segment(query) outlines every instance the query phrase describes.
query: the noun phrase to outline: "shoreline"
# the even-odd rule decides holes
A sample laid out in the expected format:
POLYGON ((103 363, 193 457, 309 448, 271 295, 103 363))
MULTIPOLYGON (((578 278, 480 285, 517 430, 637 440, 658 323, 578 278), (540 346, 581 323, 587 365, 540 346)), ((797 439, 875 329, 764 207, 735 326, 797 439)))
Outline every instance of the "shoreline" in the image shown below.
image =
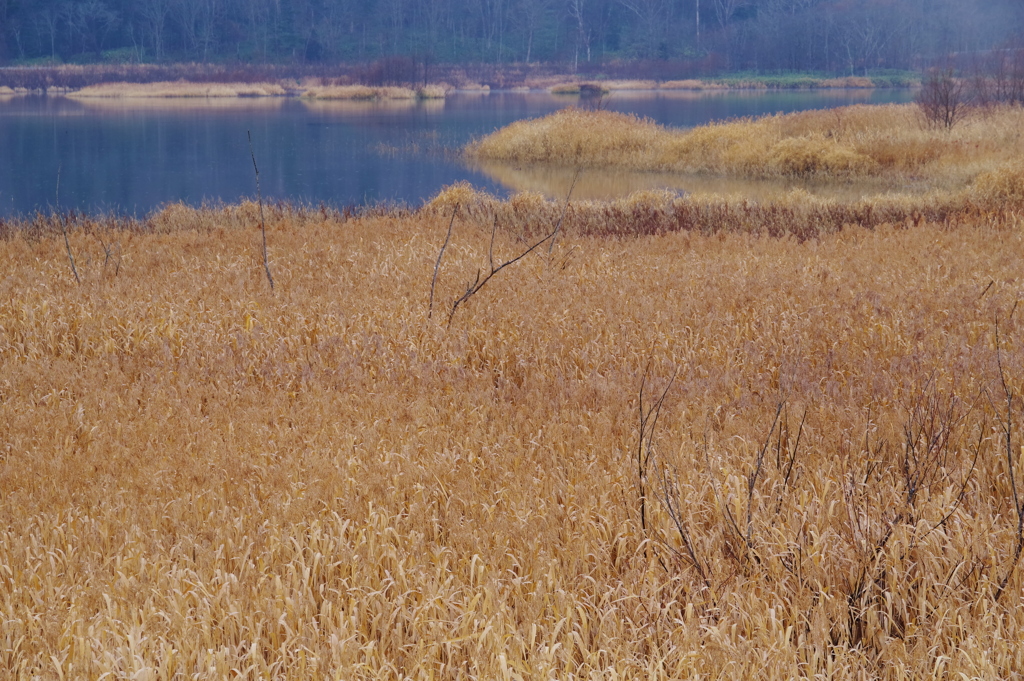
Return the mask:
POLYGON ((560 96, 597 97, 614 92, 697 92, 910 89, 921 86, 918 74, 831 77, 803 74, 760 75, 742 73, 711 77, 662 80, 639 78, 586 77, 567 73, 525 73, 511 68, 509 72, 469 74, 459 68, 416 82, 371 83, 355 75, 286 76, 265 70, 207 72, 202 68, 124 68, 104 69, 95 67, 0 67, 0 98, 50 93, 87 98, 276 97, 302 97, 320 99, 382 99, 441 98, 451 92, 546 92, 560 96))
POLYGON ((276 98, 291 99, 370 101, 418 99, 443 99, 451 94, 488 93, 493 92, 547 94, 567 98, 594 99, 618 92, 653 93, 705 93, 798 92, 861 90, 894 90, 913 89, 917 86, 825 85, 790 87, 773 87, 762 84, 747 84, 727 85, 715 82, 696 81, 693 85, 677 86, 671 81, 646 87, 602 83, 562 84, 546 87, 521 86, 504 88, 491 88, 487 86, 454 87, 446 83, 432 83, 416 89, 399 86, 311 86, 307 88, 297 88, 275 83, 198 83, 162 81, 144 84, 116 82, 76 89, 64 88, 37 89, 0 87, 0 98, 31 96, 61 96, 76 99, 271 99, 276 98))

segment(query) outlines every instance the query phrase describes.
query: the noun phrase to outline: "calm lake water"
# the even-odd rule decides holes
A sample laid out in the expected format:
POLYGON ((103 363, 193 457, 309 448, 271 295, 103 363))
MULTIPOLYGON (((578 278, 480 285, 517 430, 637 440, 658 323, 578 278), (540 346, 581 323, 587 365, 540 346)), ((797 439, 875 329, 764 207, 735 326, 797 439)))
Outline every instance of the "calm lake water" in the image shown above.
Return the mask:
MULTIPOLYGON (((470 168, 458 157, 458 147, 518 119, 540 116, 580 102, 577 98, 537 93, 455 93, 443 101, 379 103, 307 102, 296 99, 164 100, 75 100, 62 97, 0 97, 0 217, 59 208, 144 215, 163 204, 179 201, 194 204, 229 202, 257 195, 247 136, 251 131, 264 199, 346 206, 390 202, 418 206, 444 186, 462 180, 501 196, 527 188, 557 194, 568 179, 514 169, 470 168)), ((602 104, 608 109, 639 114, 670 126, 690 127, 725 118, 865 103, 907 102, 913 94, 905 90, 837 90, 816 92, 614 93, 602 104)), ((575 197, 616 195, 645 186, 680 186, 673 178, 587 173, 575 197)))

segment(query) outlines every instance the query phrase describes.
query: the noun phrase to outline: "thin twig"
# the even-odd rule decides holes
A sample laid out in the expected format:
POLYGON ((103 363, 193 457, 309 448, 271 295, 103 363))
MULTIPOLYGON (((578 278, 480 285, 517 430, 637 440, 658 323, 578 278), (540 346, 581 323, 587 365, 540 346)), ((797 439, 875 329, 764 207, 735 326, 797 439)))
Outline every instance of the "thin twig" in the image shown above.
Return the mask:
POLYGON ((492 231, 489 245, 488 256, 489 267, 491 271, 494 271, 494 244, 496 236, 497 222, 497 215, 492 222, 492 231))
POLYGON ((648 471, 653 453, 654 432, 665 400, 678 374, 677 367, 660 396, 650 408, 644 409, 644 393, 651 367, 651 361, 649 360, 642 377, 639 392, 639 414, 640 430, 636 458, 638 477, 641 527, 645 534, 647 529, 646 512, 648 471))
POLYGON ((748 489, 745 543, 749 549, 752 545, 752 516, 753 512, 752 499, 763 465, 764 459, 770 445, 770 441, 777 425, 785 405, 785 401, 780 401, 771 427, 764 443, 758 453, 756 460, 755 468, 748 478, 748 489))
POLYGON ((994 284, 994 280, 991 280, 990 282, 985 288, 981 294, 978 299, 979 300, 987 294, 987 292, 991 289, 994 284))
POLYGON ((81 280, 79 275, 70 245, 66 227, 64 217, 60 210, 59 190, 60 186, 60 179, 62 164, 59 164, 57 173, 56 192, 56 204, 57 218, 64 240, 68 257, 73 274, 77 283, 81 285, 81 280))
POLYGON ((503 269, 517 262, 549 240, 551 241, 548 252, 550 254, 553 248, 554 242, 560 231, 568 208, 572 193, 583 169, 577 169, 567 195, 561 216, 552 232, 548 234, 532 245, 519 255, 495 267, 493 253, 497 227, 497 218, 494 220, 488 254, 489 268, 488 274, 481 279, 481 270, 477 271, 476 279, 468 285, 465 293, 459 298, 454 301, 448 317, 448 325, 450 326, 458 307, 482 289, 490 279, 503 269))
POLYGON ((456 202, 451 218, 444 243, 441 248, 435 264, 431 285, 428 309, 428 319, 432 317, 432 310, 434 298, 436 282, 439 270, 444 254, 449 243, 452 233, 454 221, 460 205, 456 202))
POLYGON ((918 541, 922 541, 926 537, 936 530, 944 526, 959 508, 962 504, 966 491, 968 485, 976 469, 977 463, 985 443, 984 426, 979 430, 979 440, 975 448, 975 453, 969 470, 963 481, 960 490, 952 507, 945 516, 926 532, 922 535, 918 541))
POLYGON ((676 528, 684 547, 688 559, 709 591, 712 589, 707 570, 697 557, 689 531, 681 517, 681 506, 676 485, 667 472, 666 468, 662 465, 662 484, 664 492, 664 500, 668 514, 676 528))
MULTIPOLYGON (((807 415, 807 409, 805 408, 798 428, 798 432, 787 463, 783 483, 783 489, 790 487, 792 474, 807 415)), ((775 516, 780 513, 783 501, 782 493, 780 492, 775 511, 775 516)), ((787 408, 787 423, 786 427, 787 435, 787 450, 789 446, 788 413, 787 408)), ((781 443, 782 432, 780 427, 779 438, 781 443)), ((781 456, 777 459, 781 464, 781 456)))
POLYGON ((551 254, 566 215, 572 193, 582 172, 582 168, 577 168, 567 194, 564 206, 558 222, 551 236, 551 242, 549 245, 548 254, 551 254))
POLYGON ((247 131, 248 138, 251 156, 255 173, 260 214, 262 241, 262 255, 264 268, 271 290, 274 290, 274 283, 269 265, 264 214, 262 198, 260 186, 259 173, 253 149, 251 135, 251 131, 247 131))
MULTIPOLYGON (((454 301, 448 317, 448 326, 450 326, 458 307, 478 292, 500 271, 524 258, 554 236, 556 232, 554 231, 532 245, 522 253, 496 267, 490 261, 490 272, 481 279, 481 270, 477 271, 475 280, 468 285, 465 293, 459 298, 454 301)), ((491 253, 493 253, 493 242, 496 230, 496 223, 492 227, 491 253)))
POLYGON ((1016 542, 1013 558, 994 595, 994 599, 997 603, 1003 594, 1020 560, 1024 547, 1024 504, 1021 504, 1016 483, 1012 439, 1012 413, 1015 396, 1012 390, 1007 383, 1001 359, 1001 349, 997 319, 995 325, 996 356, 999 374, 1006 401, 1006 421, 1003 427, 1005 439, 1005 453, 1010 481, 1014 509, 1017 515, 1016 542))

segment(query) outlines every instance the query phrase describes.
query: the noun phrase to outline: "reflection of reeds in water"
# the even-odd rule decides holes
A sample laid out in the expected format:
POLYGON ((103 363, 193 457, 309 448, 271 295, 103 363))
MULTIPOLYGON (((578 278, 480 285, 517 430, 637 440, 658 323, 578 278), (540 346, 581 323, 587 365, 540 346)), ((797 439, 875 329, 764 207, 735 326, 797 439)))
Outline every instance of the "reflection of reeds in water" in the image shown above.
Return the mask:
POLYGON ((403 87, 371 87, 359 85, 331 86, 309 84, 297 86, 290 84, 287 88, 279 83, 200 83, 179 81, 175 82, 141 83, 105 83, 86 87, 68 94, 69 97, 88 99, 119 98, 215 98, 278 97, 299 92, 304 99, 315 100, 389 101, 418 100, 444 100, 447 89, 438 85, 428 85, 415 90, 403 87))
POLYGON ((381 142, 371 147, 377 155, 387 158, 422 156, 441 158, 452 161, 459 161, 462 157, 462 152, 458 146, 445 144, 436 130, 430 130, 407 134, 405 139, 394 143, 386 142, 381 142))
POLYGON ((360 100, 332 99, 323 100, 302 98, 301 102, 308 110, 323 113, 362 113, 373 112, 377 113, 402 112, 416 109, 428 112, 440 112, 444 110, 445 101, 438 99, 420 99, 414 98, 392 99, 370 99, 360 100))
POLYGON ((141 83, 105 83, 86 87, 66 95, 73 98, 225 98, 248 97, 278 97, 288 94, 284 87, 276 83, 198 83, 181 81, 175 82, 141 83))

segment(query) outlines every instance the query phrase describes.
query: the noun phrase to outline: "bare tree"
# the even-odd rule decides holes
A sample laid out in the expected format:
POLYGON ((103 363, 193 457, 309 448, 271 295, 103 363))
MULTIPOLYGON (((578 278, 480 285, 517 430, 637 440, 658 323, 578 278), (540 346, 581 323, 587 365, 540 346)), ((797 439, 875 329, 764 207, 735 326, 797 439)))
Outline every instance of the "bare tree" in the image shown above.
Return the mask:
POLYGON ((984 58, 975 62, 973 66, 974 73, 969 84, 979 106, 990 106, 999 104, 1024 105, 1024 48, 1017 46, 995 50, 984 58))
POLYGON ((585 24, 585 0, 568 0, 568 12, 570 17, 576 23, 577 33, 574 56, 574 72, 578 70, 579 55, 581 47, 586 49, 586 59, 589 63, 591 59, 591 54, 590 33, 585 24))
POLYGON ((618 0, 619 4, 629 10, 638 18, 639 56, 649 58, 654 56, 668 18, 667 14, 668 6, 665 0, 618 0))
POLYGON ((86 0, 88 1, 74 5, 69 17, 69 25, 74 27, 83 40, 83 47, 100 55, 110 34, 116 29, 120 22, 120 17, 103 2, 99 0, 86 0))
POLYGON ((713 8, 720 27, 720 28, 725 29, 736 12, 739 7, 745 4, 744 0, 713 0, 713 8))
POLYGON ((57 52, 56 45, 58 32, 63 19, 61 11, 59 7, 47 7, 37 12, 33 17, 34 23, 39 34, 45 34, 49 39, 51 59, 56 59, 57 52))
POLYGON ((144 37, 147 33, 153 50, 155 59, 160 60, 164 57, 164 42, 167 22, 171 9, 171 0, 140 0, 137 5, 137 11, 142 20, 144 37))
POLYGON ((212 40, 214 23, 219 17, 219 0, 174 0, 171 9, 175 22, 180 29, 187 47, 191 52, 202 55, 202 61, 207 60, 212 40))
POLYGON ((519 0, 517 7, 517 12, 520 19, 520 25, 525 33, 526 41, 525 62, 530 63, 532 59, 534 50, 534 41, 536 33, 546 18, 552 13, 553 7, 552 0, 519 0))
POLYGON ((958 77, 951 67, 933 69, 929 74, 915 100, 929 125, 949 130, 968 116, 973 106, 973 96, 964 79, 958 77))

